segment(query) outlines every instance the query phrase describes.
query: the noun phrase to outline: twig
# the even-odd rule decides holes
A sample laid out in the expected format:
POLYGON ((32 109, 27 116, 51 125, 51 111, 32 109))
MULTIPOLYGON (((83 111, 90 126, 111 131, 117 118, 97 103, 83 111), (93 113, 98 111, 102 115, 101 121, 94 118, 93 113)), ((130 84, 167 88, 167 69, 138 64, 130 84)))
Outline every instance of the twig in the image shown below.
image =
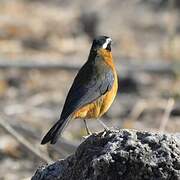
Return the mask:
MULTIPOLYGON (((55 144, 52 146, 48 146, 60 154, 63 158, 72 153, 73 153, 78 146, 78 144, 70 142, 66 140, 62 137, 61 137, 59 141, 55 144)), ((18 130, 16 131, 23 133, 21 134, 25 134, 29 137, 33 139, 39 139, 40 135, 40 133, 35 132, 34 129, 27 127, 25 123, 24 125, 22 122, 21 126, 17 125, 17 123, 13 121, 12 126, 13 127, 16 129, 18 130)))
POLYGON ((162 119, 160 125, 159 130, 162 132, 164 132, 166 126, 170 117, 171 112, 173 108, 175 102, 174 99, 170 98, 167 103, 167 105, 162 119))
MULTIPOLYGON (((14 68, 30 70, 33 69, 45 70, 49 69, 53 69, 75 71, 79 70, 79 68, 83 65, 78 63, 74 64, 67 63, 65 62, 69 62, 65 59, 61 61, 54 62, 48 61, 38 62, 32 59, 22 60, 15 59, 15 60, 6 59, 2 60, 0 58, 0 69, 7 69, 14 68)), ((122 63, 118 66, 117 67, 118 72, 139 72, 139 71, 151 73, 164 74, 162 73, 169 74, 174 74, 175 72, 175 68, 178 69, 180 69, 180 63, 176 63, 166 62, 165 64, 163 60, 148 61, 147 59, 147 63, 142 63, 142 61, 138 61, 135 63, 122 63)))
POLYGON ((134 122, 136 122, 139 117, 147 107, 148 106, 146 101, 142 99, 138 101, 133 108, 128 118, 128 119, 125 120, 123 127, 126 128, 133 128, 134 124, 134 122))
POLYGON ((50 68, 54 69, 71 70, 78 70, 79 68, 79 66, 72 64, 66 64, 62 62, 50 62, 46 61, 40 62, 36 62, 33 60, 28 60, 24 61, 22 60, 18 60, 12 61, 7 59, 5 60, 0 60, 0 68, 5 69, 11 68, 26 69, 52 69, 50 68))
POLYGON ((23 145, 35 155, 42 160, 47 163, 49 163, 53 162, 48 156, 35 147, 23 137, 14 129, 13 129, 9 123, 0 117, 0 125, 10 134, 14 137, 23 145))
MULTIPOLYGON (((132 126, 133 126, 133 123, 138 120, 139 116, 147 109, 155 109, 159 108, 162 109, 166 109, 164 116, 161 123, 162 125, 162 130, 164 129, 168 121, 168 119, 173 108, 174 104, 174 99, 172 103, 172 99, 169 99, 168 104, 168 106, 165 100, 160 99, 148 100, 142 99, 138 101, 133 108, 128 118, 128 119, 125 120, 124 125, 125 129, 127 126, 129 129, 129 125, 132 126)), ((159 130, 161 129, 159 126, 159 130)))
POLYGON ((143 112, 147 107, 148 106, 147 102, 144 101, 146 100, 139 100, 135 105, 130 115, 130 119, 133 119, 131 120, 136 121, 143 112))

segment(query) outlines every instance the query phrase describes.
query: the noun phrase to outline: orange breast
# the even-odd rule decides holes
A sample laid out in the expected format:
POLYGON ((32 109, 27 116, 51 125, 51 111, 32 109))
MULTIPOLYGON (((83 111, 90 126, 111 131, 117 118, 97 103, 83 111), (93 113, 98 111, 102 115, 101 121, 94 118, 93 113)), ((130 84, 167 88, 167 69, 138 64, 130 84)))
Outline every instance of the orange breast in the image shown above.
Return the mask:
POLYGON ((115 75, 115 80, 112 88, 111 91, 107 92, 104 96, 103 98, 103 102, 101 106, 99 117, 101 116, 109 109, 113 102, 117 93, 118 85, 117 75, 115 75))
MULTIPOLYGON (((103 57, 105 57, 105 61, 108 66, 113 70, 114 76, 115 77, 114 82, 112 89, 95 101, 94 102, 83 107, 74 113, 74 114, 73 118, 88 119, 94 118, 98 118, 102 116, 110 107, 113 102, 115 97, 117 93, 118 85, 118 81, 116 71, 113 64, 112 60, 112 56, 111 53, 109 54, 103 54, 103 57)), ((100 52, 103 53, 107 53, 105 52, 100 52)))

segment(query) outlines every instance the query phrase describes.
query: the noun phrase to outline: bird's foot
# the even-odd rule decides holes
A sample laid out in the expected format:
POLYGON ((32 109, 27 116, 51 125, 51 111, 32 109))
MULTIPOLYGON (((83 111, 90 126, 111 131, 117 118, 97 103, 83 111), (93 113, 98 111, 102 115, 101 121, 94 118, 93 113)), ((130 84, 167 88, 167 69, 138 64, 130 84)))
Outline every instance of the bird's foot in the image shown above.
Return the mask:
POLYGON ((85 136, 83 136, 83 139, 86 139, 92 135, 93 134, 89 134, 85 136))
POLYGON ((87 125, 86 120, 84 118, 84 122, 87 134, 90 135, 92 134, 90 130, 87 125))

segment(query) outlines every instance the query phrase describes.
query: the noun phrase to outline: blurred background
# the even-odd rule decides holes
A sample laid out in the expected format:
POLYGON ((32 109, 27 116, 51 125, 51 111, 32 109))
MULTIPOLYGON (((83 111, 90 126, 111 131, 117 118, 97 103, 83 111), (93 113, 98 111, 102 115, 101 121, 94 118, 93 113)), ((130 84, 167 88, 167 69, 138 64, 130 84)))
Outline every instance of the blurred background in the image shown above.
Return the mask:
MULTIPOLYGON (((106 35, 112 37, 114 42, 112 50, 119 77, 119 92, 111 108, 102 118, 104 123, 113 128, 130 128, 158 132, 180 133, 180 8, 180 0, 101 0, 97 1, 87 0, 78 0, 74 1, 68 0, 0 0, 0 179, 5 180, 27 179, 32 176, 37 167, 50 161, 65 157, 74 152, 75 148, 83 141, 82 136, 87 135, 82 120, 71 121, 56 145, 52 146, 41 146, 40 141, 47 131, 59 117, 68 91, 76 73, 87 59, 93 38, 98 35, 106 35)), ((103 130, 102 126, 96 121, 90 120, 88 124, 92 132, 97 132, 103 130)))

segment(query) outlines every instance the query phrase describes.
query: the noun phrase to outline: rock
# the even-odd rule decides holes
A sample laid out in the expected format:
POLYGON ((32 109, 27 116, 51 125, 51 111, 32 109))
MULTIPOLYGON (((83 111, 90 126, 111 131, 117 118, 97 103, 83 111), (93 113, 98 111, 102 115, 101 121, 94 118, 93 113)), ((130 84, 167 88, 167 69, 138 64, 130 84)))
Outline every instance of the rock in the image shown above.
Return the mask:
POLYGON ((64 160, 58 161, 50 165, 47 165, 40 167, 32 178, 32 180, 94 180, 157 180, 180 180, 180 134, 173 135, 167 134, 159 134, 148 132, 143 132, 132 130, 123 130, 113 131, 109 131, 105 131, 98 134, 94 134, 87 138, 77 149, 75 153, 64 160))

